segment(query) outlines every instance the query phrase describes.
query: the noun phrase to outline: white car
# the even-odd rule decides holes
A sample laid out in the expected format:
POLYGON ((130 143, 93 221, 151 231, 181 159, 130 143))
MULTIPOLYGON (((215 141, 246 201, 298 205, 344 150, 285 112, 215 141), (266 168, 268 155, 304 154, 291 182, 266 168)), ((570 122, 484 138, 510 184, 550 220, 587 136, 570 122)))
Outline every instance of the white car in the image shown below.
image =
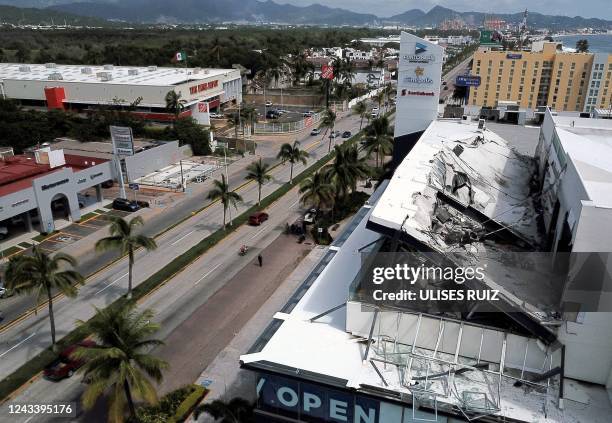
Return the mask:
POLYGON ((379 109, 378 107, 374 107, 372 110, 372 113, 374 113, 378 114, 379 110, 379 109))
POLYGON ((270 101, 266 101, 265 103, 265 107, 266 106, 268 107, 273 105, 274 104, 270 101))

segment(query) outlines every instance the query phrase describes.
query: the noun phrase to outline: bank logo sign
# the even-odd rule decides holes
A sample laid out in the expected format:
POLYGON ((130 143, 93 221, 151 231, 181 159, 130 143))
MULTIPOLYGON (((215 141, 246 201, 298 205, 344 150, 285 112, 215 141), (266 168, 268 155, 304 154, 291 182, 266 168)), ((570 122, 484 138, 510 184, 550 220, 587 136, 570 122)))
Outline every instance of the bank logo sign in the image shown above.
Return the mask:
POLYGON ((419 55, 427 51, 427 46, 421 43, 417 42, 415 44, 415 54, 418 55, 419 55))
POLYGON ((403 82, 407 84, 416 85, 430 85, 434 83, 433 79, 427 76, 424 76, 425 70, 423 67, 418 66, 413 70, 414 76, 409 75, 404 78, 403 82))

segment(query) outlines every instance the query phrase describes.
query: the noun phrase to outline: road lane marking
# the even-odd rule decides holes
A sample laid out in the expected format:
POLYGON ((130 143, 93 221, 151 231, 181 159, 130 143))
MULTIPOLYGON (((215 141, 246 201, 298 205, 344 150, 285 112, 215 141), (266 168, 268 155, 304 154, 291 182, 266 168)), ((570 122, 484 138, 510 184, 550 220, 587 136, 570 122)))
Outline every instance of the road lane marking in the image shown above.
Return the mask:
POLYGON ((21 345, 27 341, 31 338, 37 334, 35 333, 33 333, 9 349, 4 352, 5 353, 0 354, 0 358, 21 345))
POLYGON ((208 272, 198 280, 193 284, 196 285, 204 279, 220 266, 223 263, 219 263, 216 265, 208 272))
POLYGON ((126 273, 111 283, 107 285, 103 288, 95 293, 95 295, 96 295, 102 292, 108 288, 112 286, 125 277, 130 273, 126 273))
POLYGON ((299 203, 300 199, 297 200, 289 206, 289 209, 292 209, 295 205, 299 203))
POLYGON ((251 240, 255 238, 260 234, 268 228, 266 227, 263 228, 252 236, 249 240, 251 240))
POLYGON ((177 244, 185 238, 190 235, 194 232, 196 231, 194 230, 192 230, 172 243, 171 242, 171 246, 173 246, 177 244))

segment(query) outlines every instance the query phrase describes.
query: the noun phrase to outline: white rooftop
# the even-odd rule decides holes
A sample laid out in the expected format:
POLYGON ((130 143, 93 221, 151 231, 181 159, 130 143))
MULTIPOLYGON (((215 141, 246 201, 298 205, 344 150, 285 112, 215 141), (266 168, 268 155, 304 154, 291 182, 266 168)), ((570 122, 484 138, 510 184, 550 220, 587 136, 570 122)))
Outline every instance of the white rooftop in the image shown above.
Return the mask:
POLYGON ((576 168, 589 197, 596 207, 612 208, 612 120, 604 119, 577 118, 568 116, 552 115, 563 150, 576 168))
POLYGON ((431 123, 410 152, 396 170, 390 183, 373 212, 370 221, 393 230, 402 230, 414 238, 444 251, 450 246, 432 235, 432 223, 437 193, 442 192, 463 204, 471 206, 492 220, 496 220, 526 238, 535 241, 537 237, 535 213, 529 200, 529 183, 534 170, 530 159, 520 154, 508 145, 504 139, 490 130, 480 130, 477 123, 463 120, 436 120, 431 123), (467 175, 474 192, 470 201, 468 189, 461 188, 453 192, 453 183, 460 174, 467 175))
POLYGON ((52 74, 61 75, 61 80, 65 82, 95 83, 102 84, 107 83, 118 84, 152 86, 172 86, 195 80, 201 80, 222 75, 226 76, 231 72, 237 72, 233 69, 207 69, 195 68, 161 67, 154 66, 146 67, 119 66, 109 65, 76 65, 42 64, 0 63, 0 80, 7 80, 40 81, 57 80, 57 76, 53 79, 52 74), (113 78, 108 81, 103 81, 98 74, 102 72, 109 73, 113 78))

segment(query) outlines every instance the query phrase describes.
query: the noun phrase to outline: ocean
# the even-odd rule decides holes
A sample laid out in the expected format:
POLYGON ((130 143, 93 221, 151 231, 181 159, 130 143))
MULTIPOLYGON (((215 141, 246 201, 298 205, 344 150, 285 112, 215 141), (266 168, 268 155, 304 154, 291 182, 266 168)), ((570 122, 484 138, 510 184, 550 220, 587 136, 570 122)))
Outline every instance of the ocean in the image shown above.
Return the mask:
POLYGON ((593 53, 608 53, 612 54, 612 34, 596 34, 592 35, 579 35, 563 36, 553 37, 557 41, 562 41, 565 47, 571 48, 575 48, 576 42, 581 39, 587 39, 589 44, 589 51, 593 53))

